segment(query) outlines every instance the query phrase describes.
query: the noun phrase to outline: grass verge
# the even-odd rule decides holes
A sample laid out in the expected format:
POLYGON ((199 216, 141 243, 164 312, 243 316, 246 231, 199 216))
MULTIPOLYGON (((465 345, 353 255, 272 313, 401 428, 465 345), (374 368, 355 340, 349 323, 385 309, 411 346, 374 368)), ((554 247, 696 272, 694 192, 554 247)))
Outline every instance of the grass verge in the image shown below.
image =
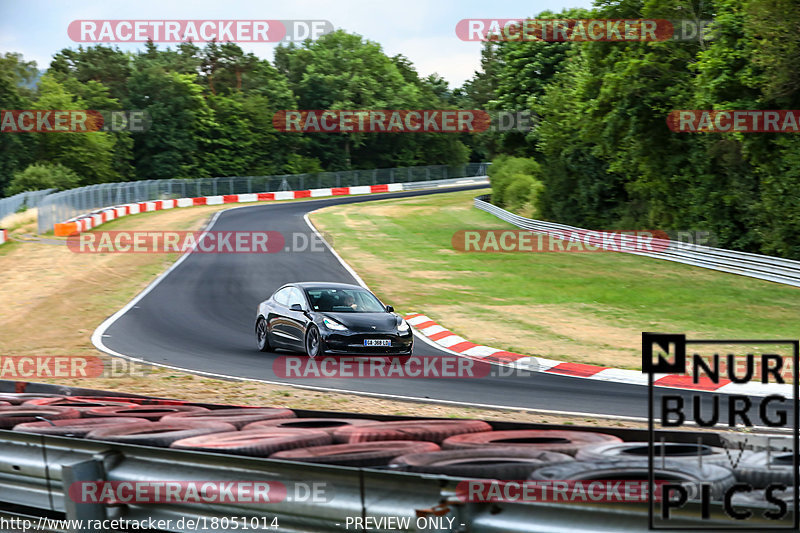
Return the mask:
POLYGON ((467 253, 454 250, 451 240, 456 231, 468 229, 501 229, 514 227, 472 206, 472 198, 489 190, 460 192, 326 208, 310 216, 316 227, 332 235, 336 249, 378 295, 403 312, 422 312, 472 342, 542 357, 621 368, 640 369, 641 331, 684 332, 690 337, 723 338, 799 338, 796 318, 800 312, 800 289, 666 261, 618 253, 467 253))

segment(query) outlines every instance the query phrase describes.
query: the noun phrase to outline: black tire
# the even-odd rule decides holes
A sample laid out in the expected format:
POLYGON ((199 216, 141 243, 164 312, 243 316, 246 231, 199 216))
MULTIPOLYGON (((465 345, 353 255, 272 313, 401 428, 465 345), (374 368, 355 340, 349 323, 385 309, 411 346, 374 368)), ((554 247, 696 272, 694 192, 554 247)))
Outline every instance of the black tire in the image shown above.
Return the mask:
POLYGON ((269 341, 269 336, 268 332, 267 323, 263 317, 259 317, 257 321, 255 330, 258 349, 262 352, 268 352, 272 350, 269 341))
POLYGON ((311 325, 306 333, 305 344, 305 349, 306 353, 311 359, 315 359, 324 353, 324 342, 317 326, 311 325))
POLYGON ((794 485, 793 457, 791 451, 763 451, 753 453, 741 461, 734 470, 736 476, 739 481, 751 484, 754 488, 761 489, 772 483, 780 483, 790 486, 794 485))
MULTIPOLYGON (((645 481, 648 479, 648 459, 624 460, 595 461, 591 462, 579 461, 559 463, 538 468, 530 476, 530 480, 571 481, 618 480, 645 481)), ((737 482, 732 471, 722 466, 706 464, 701 468, 689 461, 654 461, 654 474, 656 482, 661 481, 680 483, 686 487, 690 499, 698 499, 700 494, 700 486, 704 483, 710 484, 711 499, 721 500, 726 490, 737 482)))
MULTIPOLYGON (((694 462, 696 464, 711 464, 723 466, 732 469, 753 452, 747 451, 732 450, 695 443, 685 443, 665 442, 663 448, 660 442, 655 442, 654 447, 654 458, 660 461, 663 453, 667 460, 684 461, 694 462), (697 456, 699 452, 701 459, 697 456)), ((585 461, 597 461, 627 459, 643 459, 648 457, 649 444, 645 442, 625 442, 621 443, 606 443, 586 446, 578 450, 575 459, 585 461)))
POLYGON ((131 444, 151 446, 168 447, 174 442, 179 440, 202 435, 235 431, 235 427, 231 424, 220 422, 181 421, 163 422, 151 422, 147 421, 140 423, 131 423, 123 425, 115 425, 98 428, 86 434, 85 438, 131 444))
POLYGON ((395 458, 390 464, 400 470, 421 473, 439 474, 451 476, 471 478, 485 478, 507 480, 526 480, 535 469, 549 464, 574 460, 571 456, 561 453, 537 450, 526 447, 495 447, 489 448, 450 450, 410 454, 395 458))

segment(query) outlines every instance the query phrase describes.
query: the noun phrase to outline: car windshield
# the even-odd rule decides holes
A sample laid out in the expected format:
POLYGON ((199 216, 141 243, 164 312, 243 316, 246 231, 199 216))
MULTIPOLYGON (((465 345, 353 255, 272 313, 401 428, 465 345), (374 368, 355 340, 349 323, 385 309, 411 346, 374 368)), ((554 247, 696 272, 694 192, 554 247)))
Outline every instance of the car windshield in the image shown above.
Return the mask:
POLYGON ((342 312, 355 313, 364 312, 368 313, 381 312, 385 312, 385 308, 376 297, 366 290, 358 289, 318 288, 306 289, 309 300, 314 311, 325 312, 342 312))

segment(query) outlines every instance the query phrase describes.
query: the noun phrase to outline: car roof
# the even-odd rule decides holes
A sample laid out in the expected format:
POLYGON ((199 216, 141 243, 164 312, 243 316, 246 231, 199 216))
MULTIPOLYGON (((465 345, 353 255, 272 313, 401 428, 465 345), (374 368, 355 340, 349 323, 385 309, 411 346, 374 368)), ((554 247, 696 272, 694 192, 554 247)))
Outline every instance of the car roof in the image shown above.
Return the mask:
POLYGON ((341 283, 331 282, 299 282, 295 283, 286 284, 306 289, 314 288, 318 289, 322 288, 343 289, 364 289, 360 285, 341 283))

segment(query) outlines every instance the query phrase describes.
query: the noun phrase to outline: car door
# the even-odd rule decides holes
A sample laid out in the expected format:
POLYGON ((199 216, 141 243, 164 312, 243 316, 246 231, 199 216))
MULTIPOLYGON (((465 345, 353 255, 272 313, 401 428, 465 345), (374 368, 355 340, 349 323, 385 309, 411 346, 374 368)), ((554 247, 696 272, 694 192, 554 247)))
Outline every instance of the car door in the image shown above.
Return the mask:
POLYGON ((288 305, 286 326, 288 335, 292 340, 293 346, 300 350, 305 350, 305 337, 306 325, 309 321, 305 311, 309 310, 309 306, 302 290, 297 287, 291 287, 288 296, 288 305), (299 305, 302 311, 290 309, 294 305, 299 305))
POLYGON ((276 292, 273 298, 275 303, 268 319, 268 328, 271 342, 286 347, 296 347, 297 342, 296 335, 292 333, 292 329, 289 325, 291 322, 289 304, 291 290, 295 287, 285 287, 276 292))

